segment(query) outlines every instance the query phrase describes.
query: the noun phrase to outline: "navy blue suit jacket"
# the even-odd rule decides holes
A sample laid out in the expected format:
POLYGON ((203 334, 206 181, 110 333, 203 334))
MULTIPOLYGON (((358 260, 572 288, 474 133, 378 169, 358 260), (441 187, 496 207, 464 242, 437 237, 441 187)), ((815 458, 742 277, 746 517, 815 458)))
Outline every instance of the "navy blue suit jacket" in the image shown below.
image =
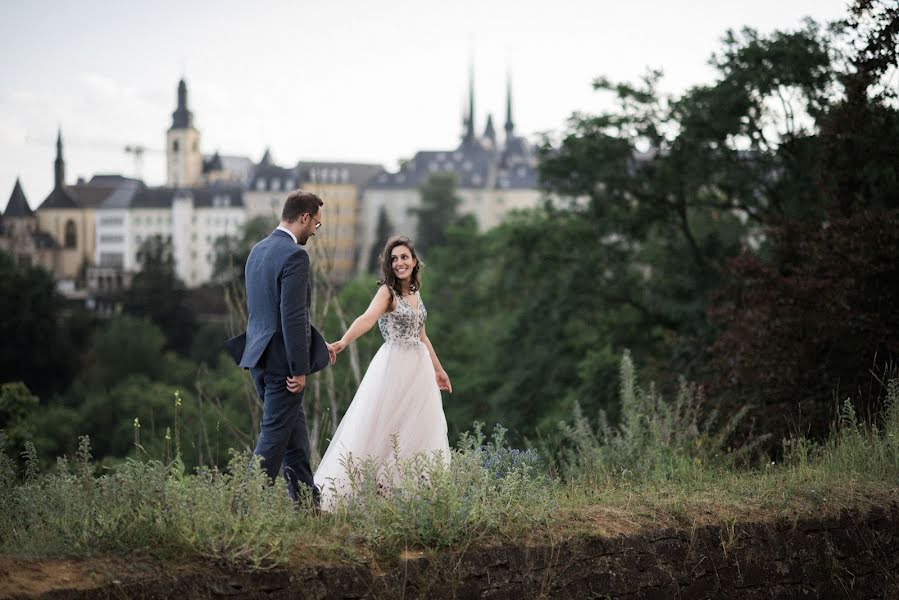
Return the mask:
POLYGON ((305 375, 310 373, 310 330, 309 309, 311 302, 310 262, 307 252, 292 239, 286 232, 276 229, 266 238, 255 245, 249 255, 245 269, 248 315, 245 349, 239 364, 245 368, 261 367, 270 372, 287 376, 305 375))

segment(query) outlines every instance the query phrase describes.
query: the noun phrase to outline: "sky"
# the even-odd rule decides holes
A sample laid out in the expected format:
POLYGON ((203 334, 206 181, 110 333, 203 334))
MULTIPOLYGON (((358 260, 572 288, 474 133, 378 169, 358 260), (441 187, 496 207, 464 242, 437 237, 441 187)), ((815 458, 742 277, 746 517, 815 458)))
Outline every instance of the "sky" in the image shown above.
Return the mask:
POLYGON ((136 174, 135 160, 123 150, 127 144, 147 147, 140 174, 149 185, 165 184, 165 135, 175 108, 177 83, 184 76, 203 154, 243 155, 258 161, 267 147, 278 165, 292 166, 299 160, 333 160, 379 163, 390 169, 419 150, 454 149, 460 138, 470 63, 474 68, 476 130, 483 131, 489 111, 499 132, 505 119, 506 78, 511 77, 516 134, 531 136, 562 131, 573 112, 597 112, 611 101, 591 88, 597 76, 633 82, 650 68, 664 71, 663 90, 674 93, 715 79, 708 62, 727 30, 750 26, 762 32, 798 28, 806 15, 823 22, 845 16, 845 0, 552 0, 362 0, 300 1, 134 2, 32 0, 0 4, 0 207, 5 207, 17 176, 33 209, 52 191, 56 132, 62 128, 67 184, 100 173, 136 174))

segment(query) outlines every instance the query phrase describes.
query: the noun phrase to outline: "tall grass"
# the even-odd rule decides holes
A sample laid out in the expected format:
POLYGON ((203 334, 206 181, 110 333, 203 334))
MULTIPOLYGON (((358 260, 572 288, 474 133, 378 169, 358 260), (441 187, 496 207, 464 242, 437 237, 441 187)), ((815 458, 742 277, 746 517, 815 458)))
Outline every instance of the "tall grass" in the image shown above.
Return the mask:
POLYGON ((673 402, 666 401, 652 383, 647 389, 639 385, 629 352, 625 351, 620 364, 620 422, 614 425, 609 422, 605 411, 600 410, 595 427, 576 404, 571 421, 559 423, 559 437, 554 441, 555 447, 547 449, 554 457, 560 472, 570 479, 618 477, 635 480, 665 481, 701 473, 711 466, 732 466, 748 460, 755 448, 769 439, 769 434, 762 435, 736 447, 731 446, 731 437, 739 423, 753 407, 746 405, 722 423, 718 408, 709 406, 702 388, 681 378, 678 392, 673 402))
MULTIPOLYGON (((613 532, 607 518, 596 522, 591 516, 598 508, 624 515, 627 523, 658 523, 661 512, 690 519, 691 510, 724 519, 725 504, 751 504, 760 510, 791 504, 817 507, 822 502, 854 502, 860 493, 895 495, 899 480, 899 377, 886 380, 884 412, 874 422, 862 422, 847 399, 832 437, 818 445, 800 437, 786 442, 783 464, 750 465, 745 459, 758 441, 734 447, 730 437, 744 410, 725 421, 709 406, 700 389, 683 381, 675 398, 668 402, 652 387, 639 386, 629 354, 621 361, 621 421, 612 425, 602 412, 593 424, 580 411, 560 427, 560 439, 537 452, 509 447, 502 426, 486 437, 480 424, 462 437, 447 468, 443 457, 421 455, 384 464, 362 461, 350 468, 352 493, 341 501, 335 513, 319 513, 291 503, 282 480, 271 486, 248 452, 234 452, 226 470, 203 468, 187 473, 179 457, 176 431, 174 458, 164 462, 144 455, 98 471, 86 436, 72 460, 58 459, 55 468, 41 474, 34 446, 27 445, 21 470, 6 451, 6 438, 0 433, 0 553, 35 555, 143 554, 164 557, 199 557, 257 569, 285 563, 300 545, 305 556, 312 552, 354 554, 360 545, 386 558, 407 549, 462 548, 487 541, 524 539, 578 524, 613 532)), ((140 450, 139 429, 135 426, 135 449, 140 450)))

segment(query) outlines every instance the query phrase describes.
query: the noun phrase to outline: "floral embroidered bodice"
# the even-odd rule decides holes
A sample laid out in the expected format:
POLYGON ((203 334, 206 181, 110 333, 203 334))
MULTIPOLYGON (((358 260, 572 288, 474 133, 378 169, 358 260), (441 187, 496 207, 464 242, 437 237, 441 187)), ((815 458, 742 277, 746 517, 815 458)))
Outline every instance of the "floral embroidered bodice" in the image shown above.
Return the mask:
POLYGON ((379 329, 386 343, 393 343, 405 345, 414 345, 419 343, 422 329, 427 317, 427 312, 420 296, 416 293, 418 297, 418 306, 414 307, 404 298, 394 293, 395 303, 395 310, 383 314, 378 320, 379 329))

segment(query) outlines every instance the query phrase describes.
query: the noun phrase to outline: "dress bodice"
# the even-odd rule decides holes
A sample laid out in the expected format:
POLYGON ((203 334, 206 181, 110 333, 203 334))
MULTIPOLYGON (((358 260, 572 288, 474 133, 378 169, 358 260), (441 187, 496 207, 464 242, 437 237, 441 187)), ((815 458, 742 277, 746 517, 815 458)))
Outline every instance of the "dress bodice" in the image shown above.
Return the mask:
POLYGON ((379 329, 386 343, 393 343, 405 345, 416 345, 420 340, 421 331, 427 317, 427 312, 420 296, 416 293, 418 297, 418 306, 414 307, 404 298, 396 294, 391 289, 395 299, 395 307, 393 311, 384 313, 378 320, 379 329))

